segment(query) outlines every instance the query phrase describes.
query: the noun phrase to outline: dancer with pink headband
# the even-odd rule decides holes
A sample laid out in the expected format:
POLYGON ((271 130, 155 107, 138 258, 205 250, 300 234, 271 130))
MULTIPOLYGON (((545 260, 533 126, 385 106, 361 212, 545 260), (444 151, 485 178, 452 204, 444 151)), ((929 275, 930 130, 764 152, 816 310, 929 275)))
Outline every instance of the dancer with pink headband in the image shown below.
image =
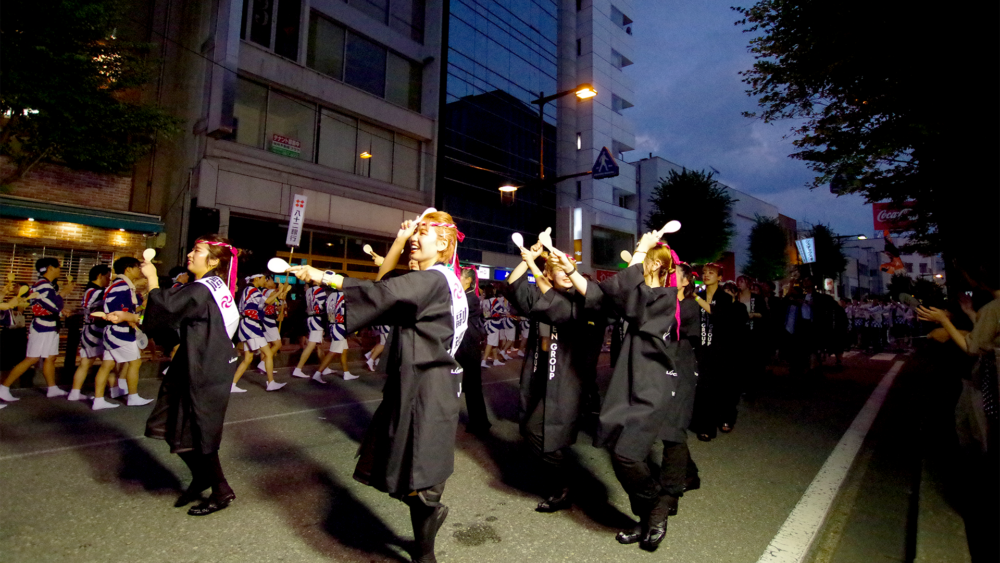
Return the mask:
POLYGON ((198 239, 188 258, 187 267, 196 280, 180 287, 160 290, 155 266, 146 260, 140 269, 149 283, 148 308, 145 323, 147 330, 179 327, 180 345, 170 369, 163 379, 156 404, 147 421, 145 436, 167 441, 172 453, 178 454, 191 470, 192 482, 175 504, 178 508, 200 500, 187 514, 200 517, 224 509, 236 498, 225 477, 218 456, 232 384, 239 358, 232 342, 241 317, 234 301, 236 262, 240 252, 231 242, 215 234, 198 239), (208 499, 202 499, 201 493, 208 488, 213 489, 208 499))

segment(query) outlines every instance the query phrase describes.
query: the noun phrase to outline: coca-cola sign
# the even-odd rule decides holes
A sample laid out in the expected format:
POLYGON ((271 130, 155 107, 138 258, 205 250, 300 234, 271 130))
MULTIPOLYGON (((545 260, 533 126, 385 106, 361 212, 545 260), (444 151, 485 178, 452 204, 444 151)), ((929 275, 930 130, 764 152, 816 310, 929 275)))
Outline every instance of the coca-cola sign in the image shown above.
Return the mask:
POLYGON ((890 202, 886 203, 873 203, 874 230, 879 231, 886 230, 895 231, 905 231, 910 230, 914 219, 913 212, 913 207, 914 202, 911 200, 899 205, 890 202))

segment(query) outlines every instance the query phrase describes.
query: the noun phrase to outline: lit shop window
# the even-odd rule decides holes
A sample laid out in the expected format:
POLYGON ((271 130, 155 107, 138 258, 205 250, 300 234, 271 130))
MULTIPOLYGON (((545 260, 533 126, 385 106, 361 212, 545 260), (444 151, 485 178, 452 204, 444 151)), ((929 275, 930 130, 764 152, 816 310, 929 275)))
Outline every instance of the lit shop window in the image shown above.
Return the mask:
POLYGON ((299 26, 301 11, 301 0, 244 0, 241 33, 241 37, 270 50, 281 56, 294 60, 298 60, 299 26))
POLYGON ((420 111, 423 67, 390 51, 383 46, 349 30, 314 11, 311 15, 306 63, 310 68, 392 102, 415 111, 420 111))

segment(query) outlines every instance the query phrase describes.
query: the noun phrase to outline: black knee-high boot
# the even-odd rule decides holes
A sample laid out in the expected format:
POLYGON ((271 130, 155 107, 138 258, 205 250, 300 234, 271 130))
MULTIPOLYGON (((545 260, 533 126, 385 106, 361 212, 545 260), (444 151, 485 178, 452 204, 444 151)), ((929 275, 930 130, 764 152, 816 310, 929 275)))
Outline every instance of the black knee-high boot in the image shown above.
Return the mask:
POLYGON ((402 499, 410 508, 411 524, 414 532, 415 546, 413 557, 413 563, 436 563, 434 548, 436 536, 448 514, 448 506, 442 505, 440 501, 444 488, 444 482, 434 487, 408 495, 402 499))

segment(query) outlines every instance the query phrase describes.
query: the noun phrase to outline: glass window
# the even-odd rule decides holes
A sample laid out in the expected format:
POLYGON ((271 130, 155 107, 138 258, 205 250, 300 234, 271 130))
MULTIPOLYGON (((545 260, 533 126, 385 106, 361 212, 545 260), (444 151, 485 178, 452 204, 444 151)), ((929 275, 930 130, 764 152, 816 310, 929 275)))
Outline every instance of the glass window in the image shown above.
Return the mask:
POLYGON ((274 8, 275 0, 248 0, 250 12, 249 22, 250 28, 250 40, 255 43, 267 48, 271 48, 271 31, 274 12, 274 8))
POLYGON ((314 12, 310 20, 307 60, 307 66, 339 80, 343 80, 344 60, 345 29, 329 20, 318 15, 314 12))
POLYGON ((420 66, 392 53, 388 53, 387 66, 386 99, 389 101, 416 111, 420 110, 422 79, 422 71, 420 66))
POLYGON ((393 165, 392 182, 397 185, 408 188, 415 189, 419 187, 419 165, 420 141, 396 133, 393 157, 393 165))
POLYGON ((311 254, 335 258, 343 258, 345 250, 345 236, 327 233, 319 231, 312 231, 312 241, 311 254))
POLYGON ((594 267, 611 268, 618 269, 621 262, 620 254, 622 250, 631 250, 635 244, 632 234, 596 227, 592 228, 592 259, 594 267))
POLYGON ((360 11, 382 23, 385 24, 387 20, 388 10, 388 4, 389 0, 350 0, 349 3, 360 11))
POLYGON ((387 55, 387 49, 351 32, 347 37, 346 46, 346 61, 344 82, 381 97, 385 96, 386 59, 387 55))
POLYGON ((920 263, 919 266, 919 270, 920 274, 926 274, 928 269, 928 267, 927 263, 920 263))
POLYGON ((355 162, 358 158, 357 141, 357 120, 353 118, 324 109, 321 112, 319 149, 318 150, 318 164, 353 173, 355 172, 355 162))
POLYGON ((357 150, 367 152, 373 156, 363 159, 359 157, 357 161, 356 174, 384 181, 390 183, 393 158, 393 132, 370 124, 362 122, 359 125, 357 150))
POLYGON ((275 53, 292 60, 298 60, 299 37, 299 31, 301 12, 301 0, 280 0, 277 7, 275 38, 275 53))
POLYGON ((409 37, 415 41, 423 43, 424 26, 425 0, 393 0, 390 8, 389 21, 389 27, 409 37))
POLYGON ((263 135, 267 106, 268 92, 266 87, 238 77, 234 110, 235 140, 239 143, 256 147, 262 149, 264 140, 263 135))
POLYGON ((266 139, 267 149, 275 153, 310 161, 313 160, 314 138, 316 107, 312 104, 272 91, 269 101, 266 128, 266 139))

